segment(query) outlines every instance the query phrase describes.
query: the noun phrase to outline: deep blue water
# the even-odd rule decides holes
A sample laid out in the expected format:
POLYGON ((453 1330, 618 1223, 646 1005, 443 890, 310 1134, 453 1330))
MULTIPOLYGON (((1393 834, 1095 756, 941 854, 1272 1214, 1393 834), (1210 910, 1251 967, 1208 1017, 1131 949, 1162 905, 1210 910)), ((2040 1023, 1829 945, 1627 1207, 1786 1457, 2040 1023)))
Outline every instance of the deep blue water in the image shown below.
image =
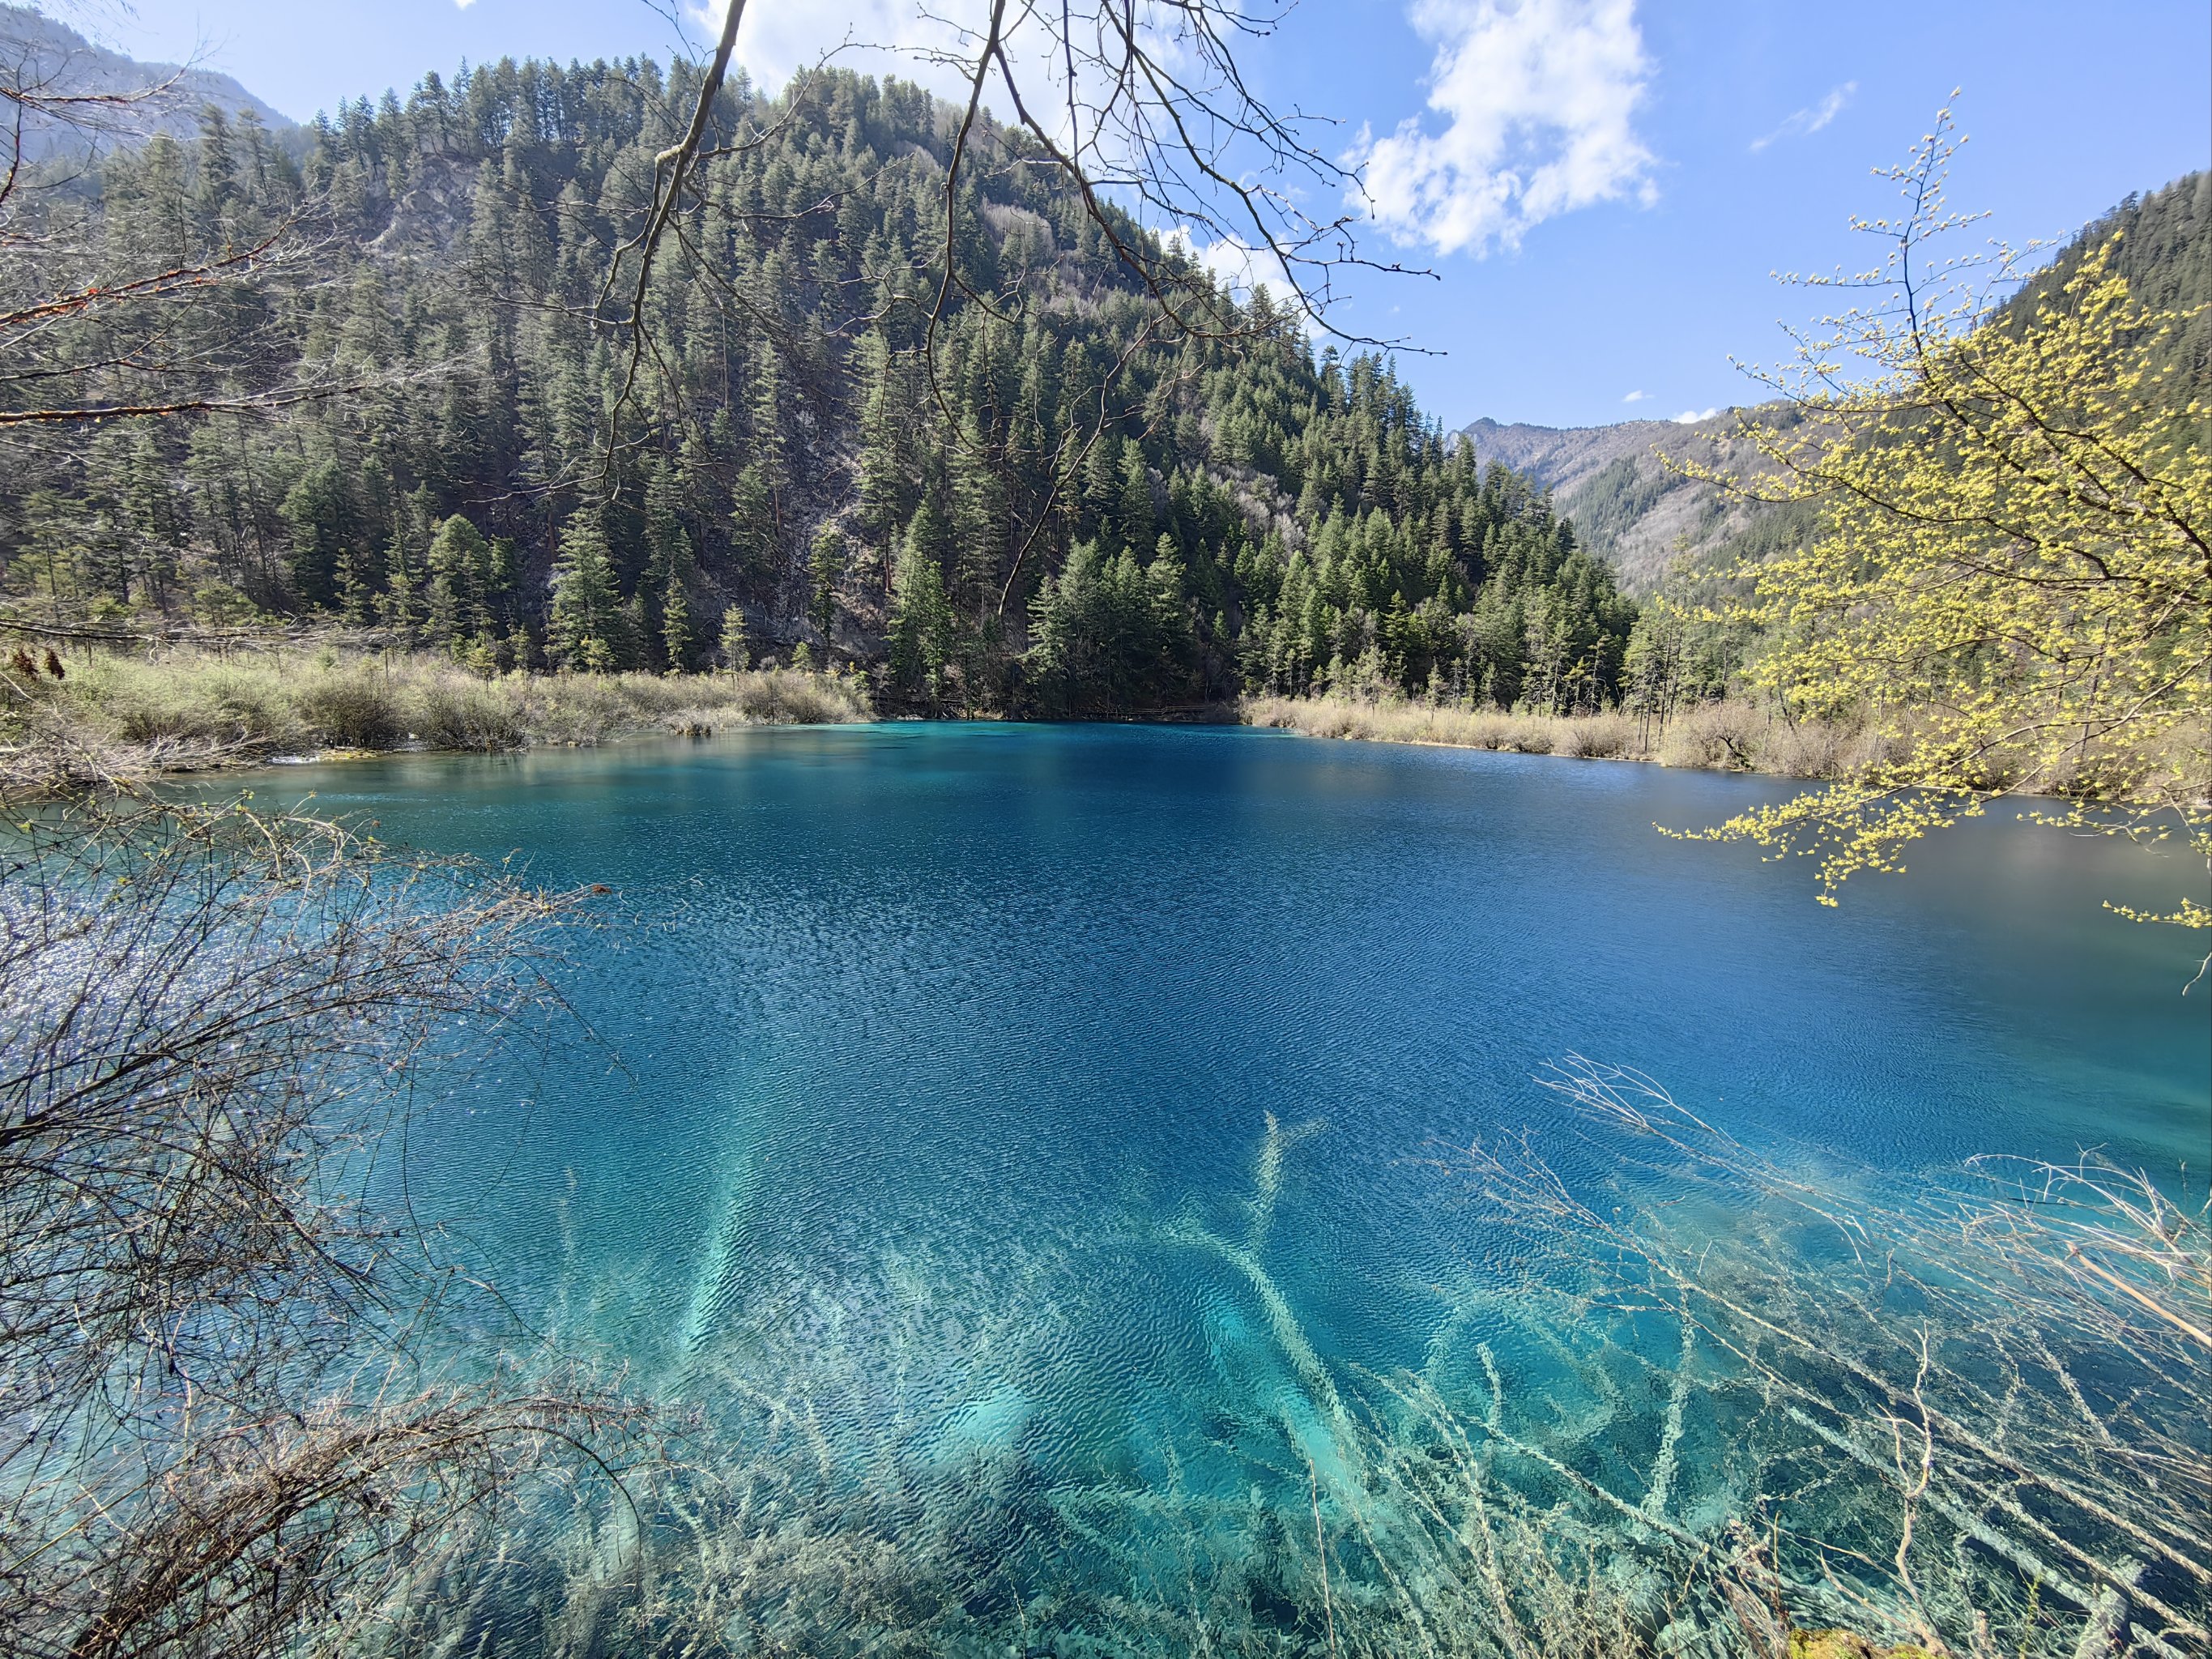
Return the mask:
POLYGON ((714 740, 502 758, 404 757, 287 772, 259 790, 374 818, 390 838, 519 861, 546 884, 606 884, 603 931, 577 936, 562 985, 605 1047, 469 1079, 414 1128, 407 1171, 416 1212, 459 1229, 471 1260, 559 1340, 629 1360, 658 1388, 811 1413, 807 1454, 850 1471, 932 1469, 973 1486, 979 1460, 1014 1459, 1044 1486, 1242 1490, 1268 1432, 1318 1459, 1292 1398, 1312 1391, 1249 1279, 1202 1233, 1262 1261, 1321 1362, 1344 1377, 1433 1360, 1471 1271, 1515 1245, 1474 1236, 1440 1152, 1557 1112, 1531 1073, 1568 1051, 1643 1069, 1745 1140, 1790 1140, 1883 1170, 1935 1170, 1982 1150, 2064 1157, 2087 1145, 2201 1188, 2212 1083, 2212 1032, 2184 937, 2109 916, 2105 899, 2166 905, 2206 882, 2188 863, 2000 819, 1969 826, 1917 854, 1906 877, 1854 882, 1839 913, 1814 904, 1809 869, 1655 833, 1710 823, 1778 790, 1770 782, 1638 766, 1310 740, 1252 730, 908 725, 747 732, 714 740), (1289 1138, 1271 1217, 1255 1197, 1255 1162, 1271 1113, 1289 1138))

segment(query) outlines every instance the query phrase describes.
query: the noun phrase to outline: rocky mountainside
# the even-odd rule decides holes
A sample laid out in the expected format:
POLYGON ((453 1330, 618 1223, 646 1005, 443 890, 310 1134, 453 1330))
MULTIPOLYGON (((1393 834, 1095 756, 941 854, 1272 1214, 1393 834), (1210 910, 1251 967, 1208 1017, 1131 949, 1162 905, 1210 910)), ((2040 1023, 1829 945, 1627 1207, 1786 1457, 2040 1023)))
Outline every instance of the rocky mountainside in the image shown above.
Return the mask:
POLYGON ((1560 428, 1481 419, 1462 429, 1480 462, 1499 461, 1551 490, 1555 509, 1572 520, 1585 546, 1613 562, 1626 589, 1644 592, 1656 587, 1674 561, 1685 553, 1707 554, 1749 533, 1772 516, 1772 510, 1729 498, 1715 487, 1688 477, 1680 469, 1685 462, 1737 474, 1755 470, 1759 459, 1751 444, 1734 436, 1733 410, 1705 422, 1636 421, 1597 427, 1560 428))
MULTIPOLYGON (((1481 462, 1500 461, 1551 490, 1555 510, 1571 519, 1584 546, 1613 562, 1624 588, 1632 593, 1650 592, 1684 554, 1706 568, 1791 543, 1811 522, 1809 511, 1749 504, 1681 474, 1685 461, 1738 476, 1757 471, 1760 459, 1751 444, 1735 437, 1735 410, 1704 422, 1635 421, 1589 428, 1557 428, 1480 419, 1463 429, 1481 462)), ((2114 265, 2144 306, 2185 314, 2166 354, 2178 372, 2177 402, 2212 395, 2212 173, 2197 172, 2148 195, 2132 196, 2086 228, 2000 313, 2000 325, 2014 326, 2061 289, 2090 249, 2119 235, 2114 265)), ((1759 409, 1759 418, 1773 421, 1784 414, 1778 404, 1759 409)))
MULTIPOLYGON (((246 114, 272 131, 290 129, 296 124, 229 76, 197 67, 143 62, 92 43, 65 24, 33 8, 0 3, 0 56, 12 67, 9 83, 53 96, 94 94, 149 94, 130 104, 97 112, 91 118, 91 135, 102 141, 127 143, 163 133, 181 138, 197 132, 202 110, 211 104, 232 119, 246 114)), ((25 120, 21 149, 26 161, 37 161, 84 142, 84 129, 63 129, 33 112, 25 120)))

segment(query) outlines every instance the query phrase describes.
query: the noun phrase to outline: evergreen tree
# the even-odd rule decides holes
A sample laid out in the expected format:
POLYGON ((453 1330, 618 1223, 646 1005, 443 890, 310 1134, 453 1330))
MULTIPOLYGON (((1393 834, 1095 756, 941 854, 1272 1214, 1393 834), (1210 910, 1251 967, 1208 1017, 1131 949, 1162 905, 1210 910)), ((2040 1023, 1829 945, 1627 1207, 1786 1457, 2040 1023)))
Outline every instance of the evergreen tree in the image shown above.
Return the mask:
POLYGON ((561 537, 561 556, 554 569, 549 645, 561 665, 583 672, 605 672, 632 666, 630 626, 616 586, 605 532, 594 514, 586 512, 573 515, 561 537))
POLYGON ((741 607, 732 605, 725 609, 719 642, 719 652, 723 667, 732 672, 743 672, 750 666, 750 656, 744 613, 741 607))
POLYGON ((693 550, 680 518, 680 488, 675 471, 664 461, 656 464, 646 492, 645 531, 647 558, 637 593, 641 636, 650 642, 659 665, 672 672, 683 672, 688 665, 690 645, 685 590, 694 568, 693 550))
MULTIPOLYGON (((914 269, 941 245, 942 111, 926 95, 830 70, 773 97, 737 84, 726 95, 759 141, 702 161, 685 255, 647 294, 647 376, 666 397, 629 397, 619 435, 607 429, 630 364, 588 324, 614 215, 687 112, 680 82, 643 64, 501 64, 400 103, 356 101, 309 133, 304 173, 247 121, 114 150, 82 193, 87 240, 114 271, 174 269, 277 222, 312 180, 334 228, 317 261, 251 293, 212 286, 188 313, 211 393, 283 385, 334 366, 380 381, 374 393, 305 405, 283 426, 216 416, 27 453, 14 495, 66 504, 0 585, 152 606, 217 583, 270 610, 385 625, 484 660, 550 625, 556 659, 684 670, 704 653, 696 607, 749 609, 781 638, 805 618, 826 639, 847 606, 852 642, 884 635, 889 695, 1027 708, 1025 685, 1058 684, 1088 710, 1151 708, 1207 690, 1314 690, 1327 666, 1398 690, 1588 709, 1620 698, 1634 611, 1528 481, 1445 442, 1382 357, 1320 353, 1273 303, 1216 295, 1231 335, 1169 343, 1146 335, 1150 302, 1071 195, 1024 167, 963 178, 953 241, 969 280, 1001 284, 988 308, 955 296, 920 352, 932 285, 914 269), (434 177, 457 190, 465 223, 392 210, 398 196, 434 177), (846 526, 835 576, 795 526, 846 526), (1012 661, 1005 616, 1019 606, 1033 623, 1027 671, 1012 661), (588 515, 604 561, 569 546, 588 515), (554 566, 550 594, 520 580, 554 566)), ((113 345, 89 329, 53 331, 53 350, 105 362, 113 345)))
POLYGON ((452 648, 459 648, 467 639, 487 633, 490 624, 489 604, 494 577, 493 546, 465 516, 456 514, 443 520, 432 539, 424 562, 428 574, 428 628, 432 636, 452 648))
POLYGON ((732 493, 730 545, 742 574, 755 580, 772 580, 780 561, 781 544, 775 492, 769 468, 757 461, 747 464, 740 472, 732 493))
POLYGON ((891 683, 899 690, 923 697, 933 708, 944 696, 943 677, 957 646, 957 628, 941 567, 918 532, 910 535, 898 562, 890 618, 888 671, 891 683))
POLYGON ((695 644, 690 620, 690 604, 683 575, 672 573, 662 597, 660 646, 664 660, 670 672, 687 672, 691 666, 695 644))
POLYGON ((421 628, 425 617, 421 573, 410 545, 410 538, 403 535, 396 538, 386 550, 385 560, 386 587, 375 603, 383 626, 404 641, 412 642, 421 628))
POLYGON ((836 617, 838 588, 844 574, 848 548, 843 533, 832 526, 825 525, 818 531, 813 543, 810 563, 812 587, 809 616, 823 639, 826 663, 832 642, 832 629, 836 617))

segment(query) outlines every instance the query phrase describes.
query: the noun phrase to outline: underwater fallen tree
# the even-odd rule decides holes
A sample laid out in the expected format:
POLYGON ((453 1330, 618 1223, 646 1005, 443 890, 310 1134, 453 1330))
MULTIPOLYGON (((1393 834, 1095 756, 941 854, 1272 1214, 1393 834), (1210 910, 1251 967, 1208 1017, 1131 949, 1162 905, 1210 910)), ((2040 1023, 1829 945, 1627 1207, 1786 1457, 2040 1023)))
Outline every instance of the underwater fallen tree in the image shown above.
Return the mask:
MULTIPOLYGON (((1486 1345, 1481 1354, 1495 1405, 1467 1439, 1525 1468, 1550 1463, 1548 1485, 1572 1504, 1636 1513, 1662 1563, 1719 1580, 1747 1653, 1783 1653, 1807 1623, 1838 1626, 1935 1654, 2203 1655, 2212 1644, 2212 1229, 2144 1176, 2091 1158, 2066 1166, 1981 1158, 1957 1188, 1916 1193, 1796 1166, 1746 1147, 1680 1106, 1648 1077, 1573 1058, 1546 1080, 1574 1104, 1602 1175, 1570 1181, 1526 1139, 1473 1148, 1445 1166, 1472 1179, 1477 1213, 1523 1242, 1510 1300, 1519 1331, 1568 1354, 1579 1393, 1597 1399, 1667 1391, 1656 1444, 1547 1433, 1531 1404, 1515 1410, 1486 1345), (1640 1461, 1650 1484, 1642 1502, 1627 1490, 1640 1461), (1696 1540, 1673 1517, 1706 1516, 1696 1540)), ((1454 1421, 1432 1390, 1401 1390, 1423 1416, 1454 1421)))
MULTIPOLYGON (((1964 1659, 2206 1659, 2212 1615, 2212 1261, 2205 1217, 2124 1170, 1982 1163, 1954 1186, 1915 1191, 1741 1146, 1634 1073, 1569 1060, 1553 1077, 1575 1129, 1443 1155, 1485 1249, 1449 1282, 1423 1361, 1385 1374, 1331 1362, 1273 1246, 1285 1170, 1326 1125, 1267 1123, 1247 1200, 1116 1243, 1199 1263, 1241 1331, 1235 1364, 1261 1384, 1217 1431, 1248 1480, 1187 1486, 1102 1464, 1095 1479, 1042 1481, 1015 1436, 977 1418, 964 1442, 919 1395, 889 1419, 857 1407, 903 1384, 852 1344, 701 1346, 658 1402, 555 1362, 519 1328, 456 1336, 488 1304, 432 1239, 362 1200, 407 1115, 409 1084, 545 1030, 547 931, 579 921, 579 902, 307 820, 113 801, 48 809, 12 830, 0 885, 0 1644, 9 1656, 328 1653, 1071 1653, 1861 1659, 1897 1646, 1964 1659)), ((930 1353, 941 1310, 884 1299, 884 1316, 930 1353)), ((1036 1340, 1019 1298, 963 1345, 1036 1340)))

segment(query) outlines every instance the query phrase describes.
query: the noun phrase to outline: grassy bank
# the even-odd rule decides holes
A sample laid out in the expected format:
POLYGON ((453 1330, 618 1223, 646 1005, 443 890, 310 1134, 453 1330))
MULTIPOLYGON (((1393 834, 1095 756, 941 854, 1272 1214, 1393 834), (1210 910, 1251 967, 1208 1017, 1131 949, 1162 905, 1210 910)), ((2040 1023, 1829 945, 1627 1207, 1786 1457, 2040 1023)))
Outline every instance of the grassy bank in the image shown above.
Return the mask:
POLYGON ((1297 731, 1310 736, 1462 747, 1576 757, 1644 761, 1680 768, 1753 771, 1804 780, 1846 776, 1881 757, 1881 739, 1868 732, 1819 721, 1785 722, 1747 702, 1726 702, 1685 709, 1662 725, 1620 712, 1563 716, 1333 697, 1297 698, 1269 696, 1247 699, 1240 707, 1246 724, 1297 731))
POLYGON ((69 659, 58 678, 42 653, 11 665, 0 653, 0 787, 18 793, 340 750, 507 750, 537 745, 585 745, 647 732, 702 733, 735 725, 848 722, 872 716, 866 688, 855 680, 793 670, 683 676, 475 675, 439 657, 369 655, 298 647, 222 656, 191 649, 152 655, 97 654, 69 659))
MULTIPOLYGON (((1243 723, 1322 737, 1653 763, 1675 768, 1748 772, 1819 782, 1856 780, 1909 754, 1913 739, 1910 724, 1879 727, 1816 720, 1785 720, 1756 704, 1735 700, 1692 706, 1662 724, 1621 712, 1559 716, 1354 698, 1248 697, 1238 707, 1243 723)), ((1988 787, 2042 797, 2106 803, 2212 800, 2212 730, 2193 725, 2141 742, 2135 732, 2078 749, 2058 768, 2036 768, 2026 752, 1995 750, 1982 757, 1988 787)))

